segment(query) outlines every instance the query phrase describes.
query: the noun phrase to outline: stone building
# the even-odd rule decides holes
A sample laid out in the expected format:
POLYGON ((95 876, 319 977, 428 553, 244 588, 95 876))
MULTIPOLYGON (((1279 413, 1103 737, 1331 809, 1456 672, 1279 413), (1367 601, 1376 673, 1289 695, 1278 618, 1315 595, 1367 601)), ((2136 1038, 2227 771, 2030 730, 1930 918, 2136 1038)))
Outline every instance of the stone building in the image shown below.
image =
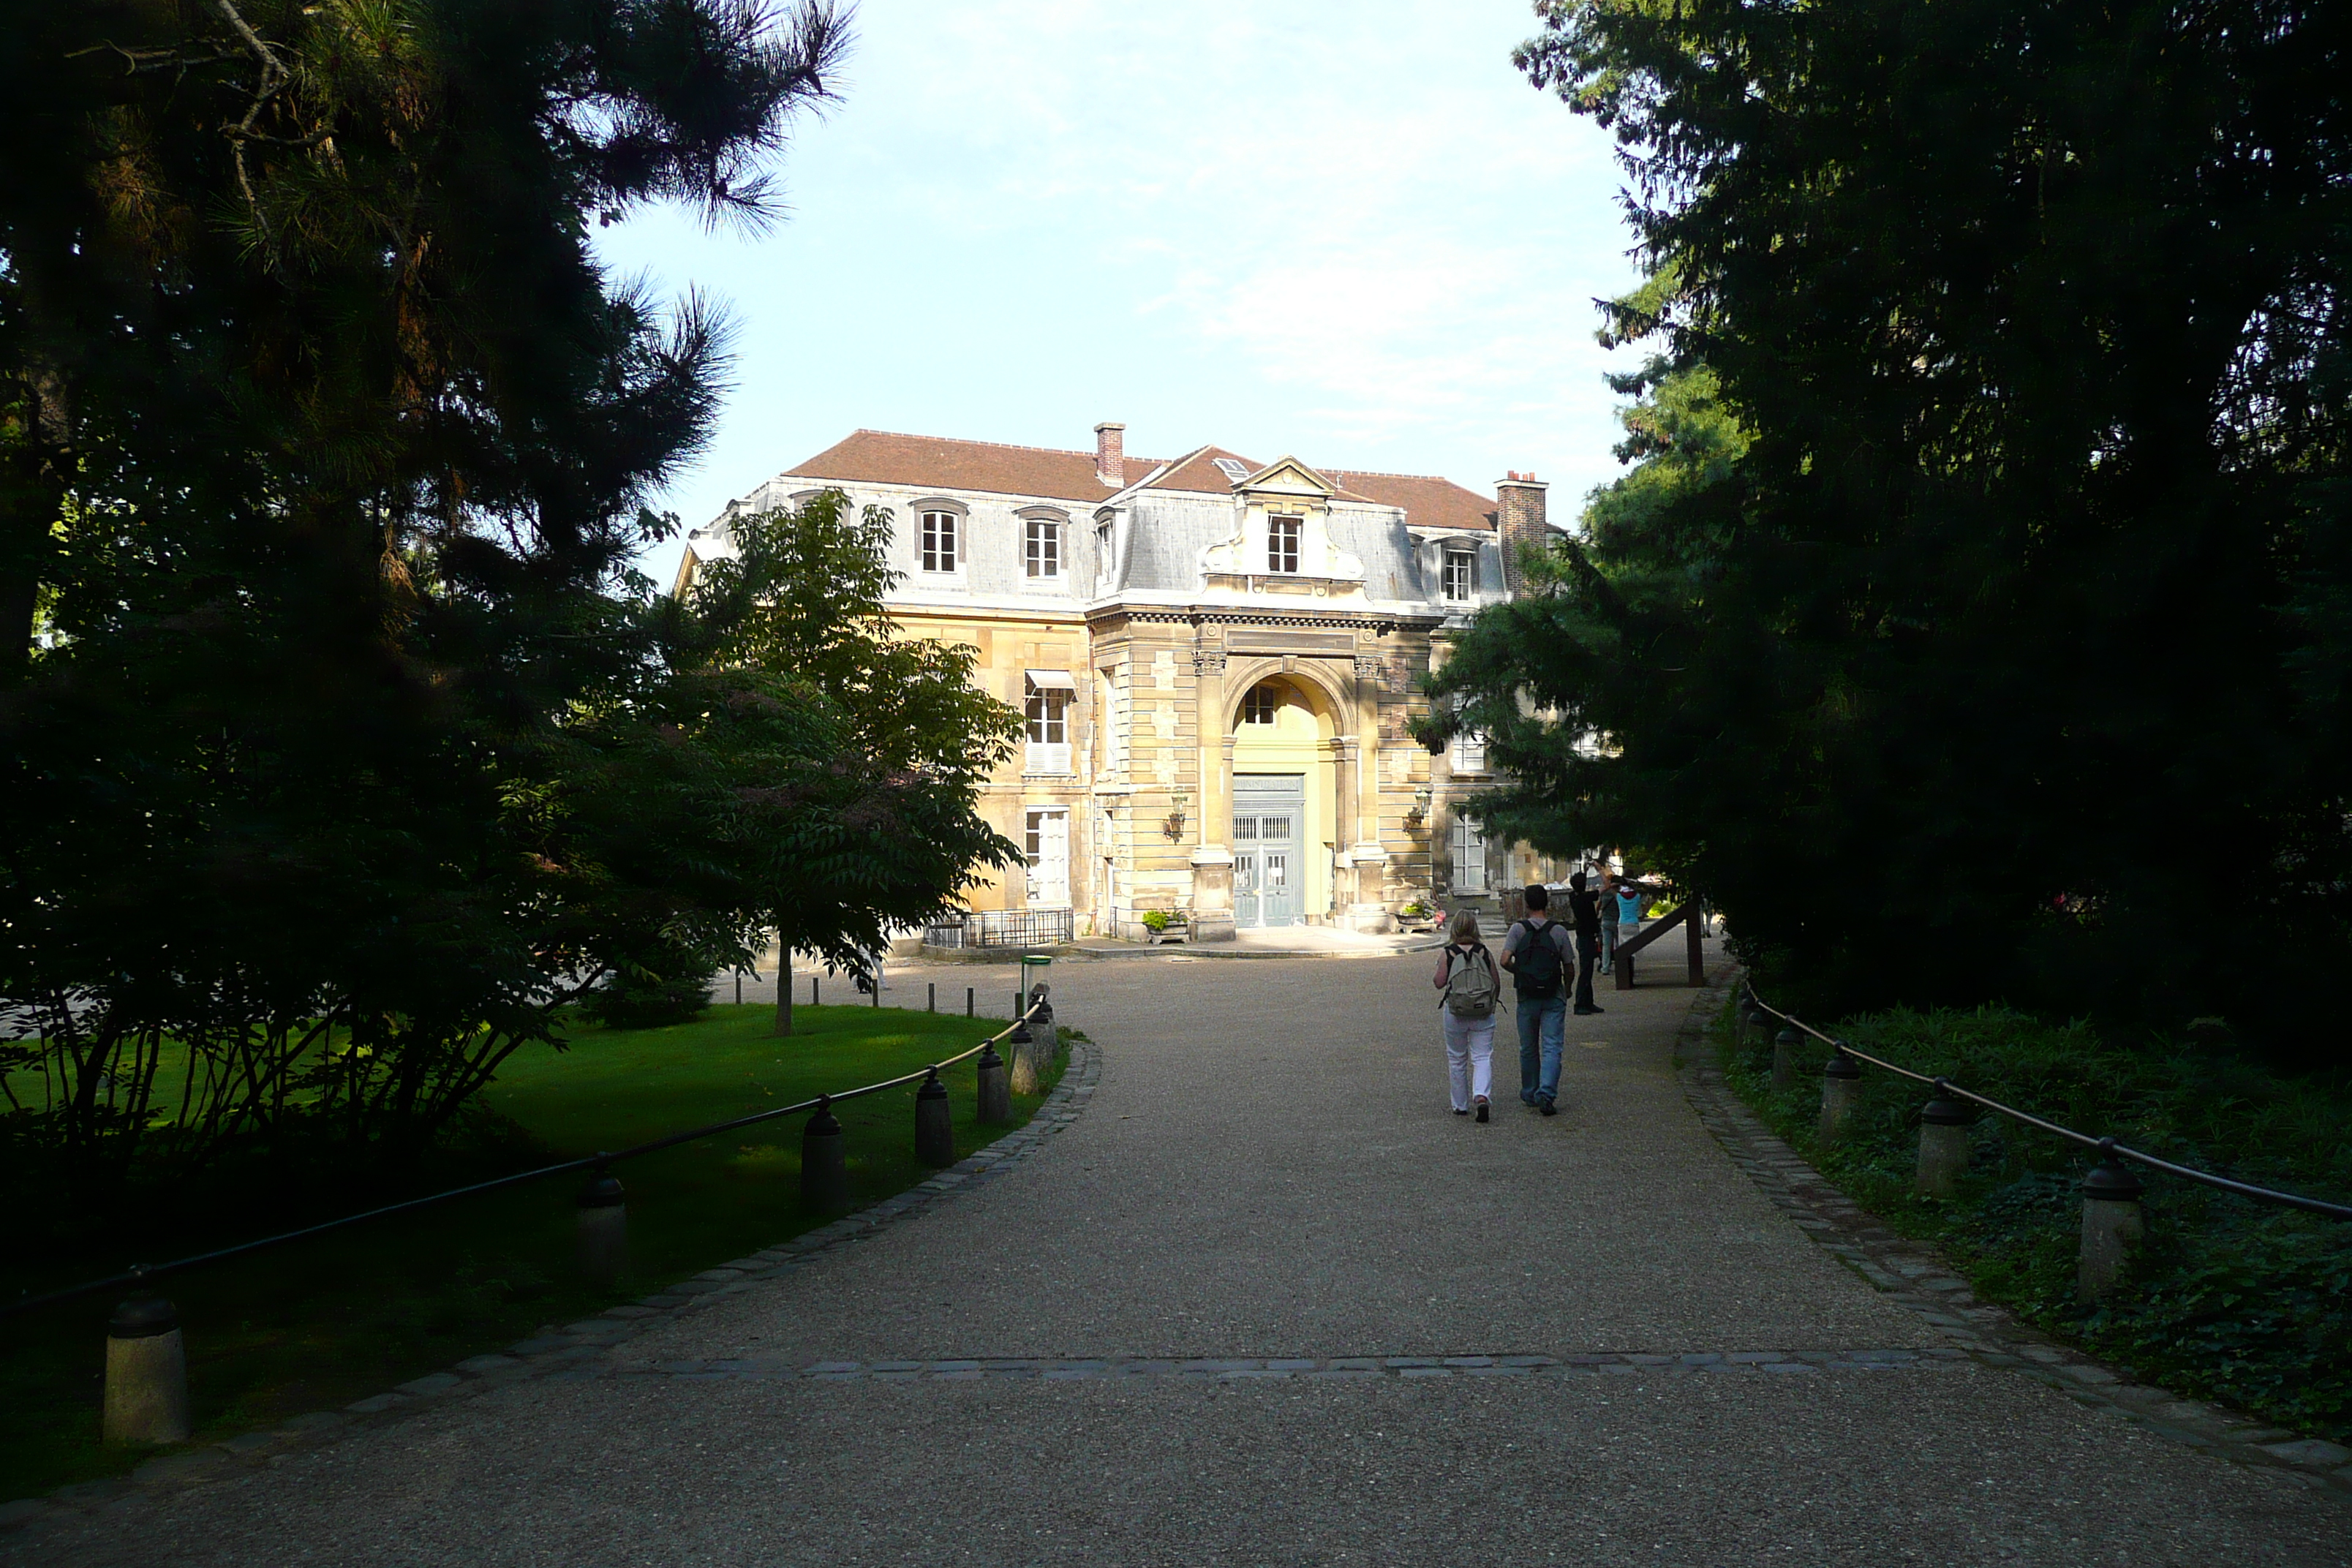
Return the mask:
POLYGON ((985 688, 1027 715, 1026 745, 987 790, 990 819, 1028 852, 1027 872, 972 890, 975 910, 1067 910, 1076 934, 1140 935, 1146 910, 1182 911, 1197 942, 1248 927, 1307 923, 1382 931, 1416 897, 1454 905, 1554 869, 1521 847, 1490 843, 1457 803, 1491 783, 1482 745, 1468 740, 1433 758, 1405 729, 1428 703, 1416 677, 1444 659, 1450 633, 1515 586, 1507 545, 1545 537, 1545 485, 1513 473, 1493 500, 1440 478, 1319 469, 1290 457, 1263 464, 1212 445, 1167 461, 1125 455, 1122 425, 1102 424, 1091 454, 860 430, 757 489, 689 539, 677 585, 729 548, 729 517, 796 503, 832 489, 893 516, 894 615, 907 634, 974 646, 985 688))

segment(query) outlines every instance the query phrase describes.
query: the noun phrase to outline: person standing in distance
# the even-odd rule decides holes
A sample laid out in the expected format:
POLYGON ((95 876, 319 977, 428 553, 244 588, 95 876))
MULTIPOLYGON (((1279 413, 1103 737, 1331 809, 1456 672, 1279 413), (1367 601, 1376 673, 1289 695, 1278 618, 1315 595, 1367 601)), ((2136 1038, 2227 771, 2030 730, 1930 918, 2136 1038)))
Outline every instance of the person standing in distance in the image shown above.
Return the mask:
POLYGON ((1520 1098, 1548 1117, 1556 1115, 1566 1013, 1565 980, 1576 964, 1569 929, 1548 919, 1549 890, 1541 884, 1530 884, 1525 890, 1528 918, 1513 923, 1506 936, 1502 967, 1513 974, 1517 998, 1517 1020, 1520 1045, 1520 1098))
POLYGON ((1614 885, 1618 934, 1618 946, 1621 951, 1640 935, 1642 916, 1648 900, 1646 893, 1638 883, 1620 879, 1614 885))
POLYGON ((1603 1013, 1594 1001, 1593 980, 1599 959, 1601 931, 1600 896, 1589 889, 1587 873, 1581 869, 1570 875, 1570 908, 1577 957, 1577 975, 1574 996, 1574 1011, 1579 1016, 1603 1013))

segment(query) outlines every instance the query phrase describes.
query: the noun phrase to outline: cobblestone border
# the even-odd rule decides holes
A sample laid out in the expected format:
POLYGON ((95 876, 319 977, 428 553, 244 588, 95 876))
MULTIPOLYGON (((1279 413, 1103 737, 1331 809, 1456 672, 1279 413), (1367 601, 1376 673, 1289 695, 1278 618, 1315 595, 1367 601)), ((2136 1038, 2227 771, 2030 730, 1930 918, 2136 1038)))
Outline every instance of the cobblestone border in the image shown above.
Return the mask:
POLYGON ((1125 1357, 1071 1359, 1012 1358, 792 1362, 780 1357, 664 1362, 583 1368, 557 1375, 574 1380, 749 1380, 819 1382, 1129 1381, 1150 1379, 1218 1382, 1297 1378, 1360 1380, 1496 1376, 1580 1377, 1608 1374, 1693 1375, 1948 1370, 1969 1364, 1963 1350, 1906 1348, 1790 1352, 1768 1350, 1675 1353, 1508 1354, 1453 1356, 1171 1358, 1125 1357))
POLYGON ((41 1498, 0 1503, 0 1532, 10 1532, 66 1511, 88 1511, 114 1500, 141 1493, 171 1492, 262 1468, 291 1451, 337 1441, 351 1432, 401 1420, 431 1405, 474 1396, 488 1389, 534 1378, 570 1373, 608 1357, 614 1349, 715 1300, 796 1271, 813 1257, 870 1238, 881 1229, 957 1193, 974 1189, 1034 1157, 1045 1142, 1073 1123, 1090 1103, 1100 1072, 1100 1049, 1083 1037, 1068 1037, 1069 1058, 1061 1079, 1027 1123, 926 1181, 839 1220, 562 1329, 519 1342, 503 1352, 475 1356, 336 1410, 308 1413, 269 1428, 150 1460, 128 1476, 72 1485, 41 1498))
POLYGON ((1729 967, 1694 1003, 1675 1040, 1675 1065, 1687 1100, 1707 1130, 1763 1194, 1812 1239, 1894 1301, 1938 1329, 1975 1362, 2026 1374, 2085 1405, 2107 1410, 2171 1440, 2242 1462, 2284 1471, 2315 1488, 2352 1490, 2352 1449, 2265 1425, 2249 1415, 2132 1380, 2129 1374, 2034 1330, 2001 1307, 1978 1300, 1968 1283, 1932 1246, 1897 1234, 1854 1204, 1769 1129, 1727 1085, 1710 1030, 1739 971, 1729 967))

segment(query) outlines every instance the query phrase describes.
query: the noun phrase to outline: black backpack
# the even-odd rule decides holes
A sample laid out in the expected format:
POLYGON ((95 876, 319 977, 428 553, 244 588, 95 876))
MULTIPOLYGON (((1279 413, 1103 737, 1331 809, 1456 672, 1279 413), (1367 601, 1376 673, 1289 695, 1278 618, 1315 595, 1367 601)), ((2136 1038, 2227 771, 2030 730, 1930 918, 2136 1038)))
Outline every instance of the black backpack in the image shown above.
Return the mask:
POLYGON ((1563 967, 1560 955, 1550 934, 1559 927, 1547 919, 1539 925, 1531 919, 1519 923, 1527 934, 1525 943, 1517 952, 1514 972, 1517 994, 1521 997, 1544 998, 1562 994, 1563 967))

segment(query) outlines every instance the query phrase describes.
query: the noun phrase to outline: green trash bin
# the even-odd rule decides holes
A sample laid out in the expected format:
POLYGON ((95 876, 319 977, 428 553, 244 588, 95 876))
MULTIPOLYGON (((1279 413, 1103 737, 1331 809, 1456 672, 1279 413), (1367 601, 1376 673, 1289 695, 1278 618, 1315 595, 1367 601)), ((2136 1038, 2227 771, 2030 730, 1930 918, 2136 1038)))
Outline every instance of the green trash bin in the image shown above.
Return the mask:
POLYGON ((1035 988, 1045 982, 1047 970, 1052 963, 1051 954, 1024 952, 1020 958, 1021 1005, 1015 1012, 1024 1011, 1034 997, 1035 988))

